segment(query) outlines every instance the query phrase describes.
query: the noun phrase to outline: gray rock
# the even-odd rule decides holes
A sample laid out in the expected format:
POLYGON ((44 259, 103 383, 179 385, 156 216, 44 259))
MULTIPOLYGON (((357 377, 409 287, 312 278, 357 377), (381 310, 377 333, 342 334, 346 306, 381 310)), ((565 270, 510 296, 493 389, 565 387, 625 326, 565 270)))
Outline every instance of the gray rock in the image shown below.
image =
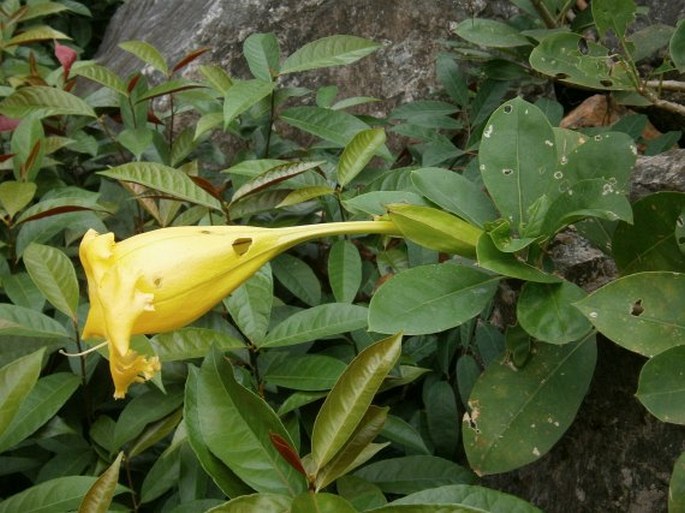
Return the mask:
POLYGON ((676 191, 685 192, 685 149, 673 149, 658 155, 648 157, 642 156, 638 158, 631 177, 631 188, 630 197, 632 202, 651 193, 662 191, 676 191))

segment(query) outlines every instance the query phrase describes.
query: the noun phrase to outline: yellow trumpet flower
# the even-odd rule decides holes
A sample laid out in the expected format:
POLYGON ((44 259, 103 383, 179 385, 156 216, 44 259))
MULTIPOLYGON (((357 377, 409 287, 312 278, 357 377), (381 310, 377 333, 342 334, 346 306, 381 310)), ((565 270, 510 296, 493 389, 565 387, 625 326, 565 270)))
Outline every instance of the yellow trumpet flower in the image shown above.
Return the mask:
POLYGON ((391 221, 359 221, 354 222, 327 223, 281 228, 263 228, 244 226, 195 226, 163 228, 137 235, 117 243, 112 233, 100 234, 90 229, 83 237, 79 250, 79 255, 87 277, 90 308, 83 332, 83 338, 104 338, 108 342, 110 369, 115 387, 114 398, 123 398, 130 384, 150 379, 161 368, 157 357, 147 358, 130 349, 129 344, 131 335, 156 333, 175 330, 196 320, 243 283, 269 261, 296 244, 320 237, 347 234, 379 234, 400 235, 391 221))

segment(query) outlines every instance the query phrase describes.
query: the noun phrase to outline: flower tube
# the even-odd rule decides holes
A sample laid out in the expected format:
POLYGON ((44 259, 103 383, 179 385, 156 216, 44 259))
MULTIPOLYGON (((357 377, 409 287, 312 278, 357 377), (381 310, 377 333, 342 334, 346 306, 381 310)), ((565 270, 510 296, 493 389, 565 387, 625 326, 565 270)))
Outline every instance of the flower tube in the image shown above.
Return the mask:
POLYGON ((83 338, 105 338, 108 344, 110 368, 115 387, 114 398, 123 398, 131 383, 148 380, 161 368, 157 357, 145 358, 129 348, 131 335, 171 331, 189 324, 207 312, 255 273, 266 263, 281 253, 299 243, 321 237, 346 234, 400 234, 391 221, 360 221, 355 222, 326 223, 282 228, 264 228, 244 226, 192 226, 163 228, 137 235, 117 243, 112 233, 100 234, 90 229, 83 237, 79 250, 79 255, 87 277, 90 308, 83 331, 83 338))

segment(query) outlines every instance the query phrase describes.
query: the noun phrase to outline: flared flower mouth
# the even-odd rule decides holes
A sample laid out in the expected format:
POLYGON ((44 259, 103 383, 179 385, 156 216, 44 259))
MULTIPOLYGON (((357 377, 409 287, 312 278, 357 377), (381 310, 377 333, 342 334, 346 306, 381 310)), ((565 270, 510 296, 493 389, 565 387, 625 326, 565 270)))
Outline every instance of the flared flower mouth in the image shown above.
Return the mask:
POLYGON ((278 254, 301 242, 330 235, 375 233, 397 235, 397 227, 390 221, 357 221, 270 229, 245 226, 196 226, 163 228, 135 236, 117 243, 112 233, 100 234, 91 229, 84 235, 78 252, 87 277, 90 308, 83 332, 83 338, 103 338, 107 341, 111 373, 115 387, 114 398, 123 398, 132 383, 149 380, 161 369, 158 357, 140 355, 129 347, 131 335, 157 333, 174 330, 191 323, 212 308, 278 254))

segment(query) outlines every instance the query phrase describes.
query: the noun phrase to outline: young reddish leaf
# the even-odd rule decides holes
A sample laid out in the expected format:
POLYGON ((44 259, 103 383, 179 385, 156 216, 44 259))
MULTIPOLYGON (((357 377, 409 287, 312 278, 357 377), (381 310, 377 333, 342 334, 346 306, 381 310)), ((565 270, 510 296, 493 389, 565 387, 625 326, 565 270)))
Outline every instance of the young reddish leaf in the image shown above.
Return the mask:
POLYGON ((154 124, 159 125, 163 125, 163 123, 156 115, 153 110, 148 110, 147 115, 147 121, 154 124))
POLYGON ((10 159, 16 154, 12 153, 9 153, 11 154, 0 154, 0 163, 4 162, 10 159))
POLYGON ((55 44, 55 56, 58 60, 63 68, 64 76, 64 80, 67 81, 69 77, 70 71, 73 64, 77 59, 77 55, 76 51, 66 45, 62 45, 57 42, 55 44))
POLYGON ((135 88, 137 84, 141 77, 141 73, 138 73, 130 79, 128 83, 127 88, 128 92, 131 93, 135 88))
POLYGON ((26 218, 20 220, 17 224, 52 216, 70 212, 89 210, 95 210, 91 208, 79 206, 61 206, 40 212, 26 218))
POLYGON ((214 186, 211 182, 201 177, 195 176, 188 177, 197 185, 211 195, 217 199, 221 201, 224 188, 222 187, 218 187, 214 186))
POLYGON ((0 114, 0 132, 11 131, 15 129, 19 125, 21 120, 9 118, 0 114))
POLYGON ((300 458, 296 451, 290 445, 285 439, 278 434, 270 431, 269 436, 274 447, 281 455, 292 467, 306 477, 306 472, 303 466, 300 458))
POLYGON ((203 47, 198 49, 197 49, 190 52, 180 59, 176 65, 172 69, 172 73, 173 73, 181 69, 211 49, 208 47, 203 47))
POLYGON ((25 162, 21 166, 21 174, 22 178, 26 178, 26 176, 33 166, 39 154, 41 147, 41 141, 39 138, 36 142, 32 148, 25 162))

